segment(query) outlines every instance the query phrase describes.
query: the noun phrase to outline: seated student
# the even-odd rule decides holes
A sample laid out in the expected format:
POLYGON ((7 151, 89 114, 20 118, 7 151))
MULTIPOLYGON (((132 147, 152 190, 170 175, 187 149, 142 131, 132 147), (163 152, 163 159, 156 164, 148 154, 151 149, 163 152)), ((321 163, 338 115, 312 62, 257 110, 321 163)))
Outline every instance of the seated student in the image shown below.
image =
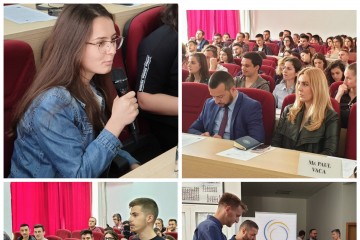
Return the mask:
POLYGON ((273 92, 273 94, 275 98, 276 108, 277 108, 281 109, 282 107, 283 101, 286 96, 295 92, 295 86, 298 72, 302 69, 302 65, 300 61, 296 58, 289 57, 291 58, 286 58, 283 69, 282 73, 283 77, 283 80, 277 85, 276 86, 273 92))
POLYGON ((284 58, 279 58, 278 61, 275 71, 276 74, 274 80, 275 80, 275 84, 278 85, 280 83, 283 78, 282 72, 284 67, 285 61, 289 58, 287 57, 282 57, 284 58))
POLYGON ((150 131, 157 141, 160 148, 158 153, 164 152, 178 144, 178 30, 177 20, 178 8, 178 4, 167 4, 161 14, 161 20, 163 24, 152 32, 145 38, 141 42, 138 48, 138 57, 137 82, 136 87, 137 91, 137 95, 142 116, 146 119, 149 124, 150 131), (167 41, 161 41, 164 37, 167 41))
POLYGON ((197 51, 197 42, 193 40, 189 40, 187 44, 186 43, 186 48, 187 56, 188 56, 193 53, 196 53, 197 51))
POLYGON ((265 44, 264 39, 262 34, 258 34, 255 36, 256 40, 256 46, 251 50, 254 51, 261 51, 265 53, 267 55, 273 55, 271 48, 266 45, 265 44))
POLYGON ((222 48, 224 44, 222 41, 222 37, 220 33, 216 33, 213 37, 213 41, 212 45, 218 45, 222 48))
POLYGON ((320 69, 324 71, 327 68, 328 64, 328 63, 324 55, 320 53, 315 53, 311 59, 311 64, 312 66, 320 69))
POLYGON ((245 53, 249 51, 249 45, 243 41, 245 41, 245 34, 241 32, 239 32, 238 34, 237 32, 236 38, 233 42, 233 46, 235 43, 239 43, 243 50, 243 53, 245 53))
POLYGON ((228 71, 228 69, 220 64, 219 64, 218 60, 218 56, 217 47, 213 45, 208 45, 204 48, 203 52, 206 57, 208 67, 210 71, 228 71))
POLYGON ((254 52, 249 52, 245 54, 244 55, 241 61, 242 67, 242 76, 235 77, 234 79, 236 87, 253 88, 261 89, 270 92, 270 87, 268 81, 264 80, 258 73, 261 67, 262 63, 262 58, 258 53, 254 52))
POLYGON ((220 63, 232 63, 234 64, 233 56, 232 54, 232 50, 229 48, 227 47, 225 47, 221 49, 220 54, 220 63))
POLYGON ((345 66, 342 62, 341 60, 336 60, 332 62, 331 62, 325 70, 325 72, 329 86, 334 82, 344 81, 345 75, 344 77, 345 66))
POLYGON ((194 82, 203 83, 207 84, 210 76, 205 55, 202 53, 194 53, 189 56, 188 65, 188 70, 190 74, 188 78, 187 77, 186 82, 194 82))
POLYGON ((199 29, 200 30, 197 30, 195 39, 197 43, 197 51, 200 52, 203 50, 204 46, 208 45, 209 43, 205 38, 205 32, 203 30, 199 29))
POLYGON ((108 96, 104 80, 109 77, 112 66, 112 62, 117 49, 121 47, 122 37, 116 36, 113 17, 102 5, 69 4, 65 6, 57 20, 45 46, 41 67, 34 81, 17 107, 14 116, 12 132, 16 137, 12 159, 10 177, 23 178, 36 177, 45 178, 64 177, 71 178, 82 177, 91 178, 98 177, 109 167, 112 160, 117 156, 121 156, 124 163, 129 163, 133 168, 138 166, 138 162, 128 153, 120 149, 122 145, 118 137, 125 126, 133 122, 138 113, 138 107, 134 92, 130 92, 120 98, 116 97, 114 101, 108 96))
POLYGON ((161 218, 157 218, 154 225, 155 227, 160 229, 161 232, 165 232, 166 231, 166 227, 164 227, 163 220, 161 218))
POLYGON ((356 62, 351 64, 346 68, 345 73, 345 79, 343 84, 339 86, 338 91, 335 98, 340 104, 341 114, 341 122, 342 128, 347 128, 348 126, 348 121, 350 110, 353 104, 356 103, 357 94, 356 89, 356 77, 357 79, 356 72, 356 62))
POLYGON ((310 67, 311 65, 311 60, 312 56, 311 52, 307 49, 305 49, 300 52, 300 54, 301 60, 304 67, 304 68, 306 67, 310 67))
POLYGON ((338 59, 338 55, 340 51, 343 47, 343 40, 341 36, 338 35, 333 38, 333 48, 328 51, 327 53, 327 57, 330 58, 334 59, 338 59))
POLYGON ((223 45, 224 47, 228 47, 231 48, 232 42, 232 40, 229 33, 224 33, 223 36, 223 45))
POLYGON ((104 236, 104 240, 117 240, 119 239, 119 235, 115 232, 110 230, 108 232, 107 230, 104 236))
POLYGON ((232 45, 233 54, 233 58, 236 58, 241 59, 243 54, 243 49, 240 44, 241 43, 236 43, 232 45))
POLYGON ((209 82, 209 91, 212 98, 207 99, 200 115, 196 121, 191 125, 188 132, 194 134, 219 138, 229 139, 233 140, 245 136, 249 136, 261 142, 264 142, 264 130, 262 118, 262 109, 260 103, 250 98, 244 94, 236 90, 232 76, 228 73, 223 71, 218 71, 211 76, 209 82))
POLYGON ((300 41, 297 47, 292 50, 299 53, 301 53, 304 49, 308 49, 311 53, 312 55, 316 53, 315 49, 309 44, 309 36, 305 34, 301 34, 300 37, 300 41))
POLYGON ((279 51, 278 56, 283 57, 284 57, 284 52, 287 50, 291 50, 295 48, 296 48, 296 46, 291 36, 285 36, 283 39, 283 43, 280 48, 279 51))
POLYGON ((287 106, 281 116, 274 136, 272 140, 272 146, 309 152, 333 156, 336 152, 338 139, 338 114, 333 110, 330 98, 326 79, 324 74, 320 69, 311 67, 303 69, 299 72, 296 87, 296 98, 294 104, 287 106))
POLYGON ((353 38, 349 36, 348 36, 344 38, 344 48, 348 50, 348 52, 356 52, 356 46, 355 46, 353 38))
POLYGON ((346 49, 342 49, 339 51, 338 58, 338 59, 342 61, 345 66, 345 68, 349 66, 349 51, 346 49))

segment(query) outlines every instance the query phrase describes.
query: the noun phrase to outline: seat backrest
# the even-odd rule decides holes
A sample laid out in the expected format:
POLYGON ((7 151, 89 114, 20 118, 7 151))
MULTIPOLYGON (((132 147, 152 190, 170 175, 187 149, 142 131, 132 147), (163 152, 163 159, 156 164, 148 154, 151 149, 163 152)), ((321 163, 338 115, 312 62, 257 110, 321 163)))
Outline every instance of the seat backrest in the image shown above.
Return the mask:
POLYGON ((18 231, 14 232, 13 233, 13 240, 17 240, 18 238, 22 236, 20 232, 18 231))
POLYGON ((282 113, 284 109, 287 105, 292 104, 295 102, 296 94, 294 93, 292 94, 287 95, 285 98, 284 98, 281 110, 281 114, 282 113))
POLYGON ((4 40, 4 177, 8 176, 10 172, 10 166, 13 149, 14 139, 8 136, 7 133, 10 129, 13 115, 13 111, 14 111, 18 102, 23 96, 33 81, 35 75, 36 69, 34 57, 32 49, 28 43, 16 40, 4 40))
POLYGON ((336 93, 337 92, 340 85, 344 83, 343 81, 338 81, 340 82, 334 82, 330 85, 329 89, 330 95, 333 99, 334 97, 335 99, 336 93))
POLYGON ((323 45, 315 44, 308 44, 313 47, 317 53, 323 53, 323 45))
POLYGON ((277 66, 278 60, 276 57, 267 55, 266 58, 267 59, 274 61, 274 62, 277 66))
POLYGON ((270 66, 274 68, 276 68, 276 63, 273 61, 269 59, 263 59, 263 60, 262 64, 265 65, 270 66))
POLYGON ((94 232, 93 230, 92 234, 93 233, 94 240, 103 240, 104 236, 104 234, 100 232, 94 232))
POLYGON ((118 228, 114 227, 113 230, 115 232, 118 234, 121 234, 121 232, 118 228))
POLYGON ((71 236, 71 231, 66 229, 60 229, 56 230, 56 236, 57 236, 63 239, 66 238, 70 238, 71 236))
POLYGON ((237 74, 241 69, 241 67, 239 65, 231 63, 222 63, 223 64, 220 64, 228 69, 228 73, 231 75, 233 76, 231 77, 235 77, 237 74))
POLYGON ((239 91, 245 94, 249 97, 261 103, 262 108, 263 120, 263 124, 265 132, 265 144, 270 144, 273 133, 273 130, 275 122, 275 100, 273 95, 269 92, 264 90, 252 88, 237 88, 239 91))
POLYGON ((169 235, 175 238, 176 239, 178 239, 178 233, 176 232, 166 232, 163 234, 168 235, 169 235))
POLYGON ((186 69, 182 69, 182 82, 185 82, 189 75, 189 71, 186 69))
POLYGON ((273 43, 265 42, 265 45, 271 48, 271 50, 273 54, 274 55, 278 55, 279 51, 279 46, 275 43, 273 43))
POLYGON ((345 157, 349 159, 357 160, 356 153, 357 144, 356 137, 356 129, 357 131, 356 123, 357 125, 356 109, 357 103, 356 103, 351 107, 348 122, 348 126, 346 138, 345 153, 345 157))
POLYGON ((45 237, 49 240, 62 240, 62 238, 54 235, 48 235, 45 237))
POLYGON ((234 58, 234 60, 235 64, 239 65, 241 68, 241 63, 242 59, 240 58, 234 58))
POLYGON ((349 55, 349 64, 354 63, 352 62, 356 62, 357 58, 357 53, 355 52, 350 52, 349 55))
POLYGON ((78 240, 78 238, 65 238, 62 240, 78 240))
POLYGON ((275 81, 272 77, 265 74, 260 74, 260 76, 264 79, 269 82, 270 90, 271 94, 272 93, 275 87, 275 81))
POLYGON ((262 64, 261 68, 259 69, 263 71, 263 73, 267 74, 267 75, 272 77, 273 79, 275 76, 275 68, 274 68, 270 66, 264 65, 262 64))
POLYGON ((203 109, 204 103, 207 99, 211 97, 209 93, 208 87, 206 84, 190 82, 183 82, 182 85, 182 132, 186 133, 191 125, 198 117, 203 109))
POLYGON ((81 239, 81 230, 76 230, 72 231, 71 237, 74 238, 81 239))
POLYGON ((160 26, 161 24, 160 14, 164 7, 163 6, 159 6, 144 11, 138 14, 134 17, 126 22, 123 33, 124 37, 125 37, 123 49, 123 55, 130 89, 135 90, 137 78, 137 73, 138 47, 143 39, 160 26))

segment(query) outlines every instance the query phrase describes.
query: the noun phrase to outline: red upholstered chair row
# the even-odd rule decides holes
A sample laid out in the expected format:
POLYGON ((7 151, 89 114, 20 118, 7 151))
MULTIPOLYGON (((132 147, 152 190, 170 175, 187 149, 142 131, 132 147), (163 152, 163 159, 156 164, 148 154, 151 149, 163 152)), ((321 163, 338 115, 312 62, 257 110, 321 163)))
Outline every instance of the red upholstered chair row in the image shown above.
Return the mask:
POLYGON ((57 236, 63 239, 67 238, 71 238, 71 231, 66 229, 59 229, 57 230, 56 231, 56 236, 57 236))
POLYGON ((273 43, 265 42, 265 45, 271 48, 271 50, 273 54, 274 55, 278 55, 279 51, 279 46, 275 43, 273 43))
POLYGON ((178 239, 178 233, 176 232, 166 232, 163 234, 168 235, 174 237, 176 239, 178 239))
POLYGON ((260 76, 264 79, 269 82, 270 88, 270 92, 272 93, 275 87, 275 82, 273 78, 272 77, 265 74, 260 74, 260 76))
POLYGON ((36 69, 33 52, 29 44, 22 41, 14 40, 4 40, 4 134, 4 177, 8 176, 10 172, 10 168, 11 158, 13 150, 14 138, 8 136, 7 133, 10 129, 12 120, 13 113, 19 100, 22 98, 25 92, 33 81, 36 69))
POLYGON ((273 78, 275 77, 275 68, 263 64, 260 69, 263 73, 273 78))
POLYGON ((340 85, 344 83, 343 81, 338 81, 340 82, 335 82, 330 85, 329 90, 330 93, 330 97, 335 98, 337 92, 340 85))
POLYGON ((241 67, 239 65, 231 63, 222 63, 221 65, 227 68, 228 69, 228 73, 232 75, 234 78, 237 74, 241 69, 241 67))

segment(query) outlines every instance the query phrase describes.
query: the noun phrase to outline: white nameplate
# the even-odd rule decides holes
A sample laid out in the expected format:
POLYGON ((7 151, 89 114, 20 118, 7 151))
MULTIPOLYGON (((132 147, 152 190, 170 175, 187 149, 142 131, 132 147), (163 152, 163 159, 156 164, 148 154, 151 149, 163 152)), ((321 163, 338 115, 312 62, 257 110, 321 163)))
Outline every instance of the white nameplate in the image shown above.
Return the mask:
POLYGON ((332 159, 325 156, 304 153, 300 153, 299 159, 298 174, 300 175, 317 178, 343 178, 342 169, 342 162, 337 159, 332 159))

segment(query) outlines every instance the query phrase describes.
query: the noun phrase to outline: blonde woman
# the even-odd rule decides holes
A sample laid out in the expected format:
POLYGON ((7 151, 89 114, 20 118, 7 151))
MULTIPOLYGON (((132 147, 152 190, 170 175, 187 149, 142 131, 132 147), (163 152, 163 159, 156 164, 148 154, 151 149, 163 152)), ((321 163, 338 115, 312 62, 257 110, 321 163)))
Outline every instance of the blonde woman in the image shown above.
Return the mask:
POLYGON ((298 150, 303 151, 327 155, 335 155, 338 139, 338 115, 333 109, 330 99, 326 77, 321 69, 309 67, 299 71, 296 87, 296 98, 294 104, 287 106, 281 116, 279 123, 272 141, 272 146, 298 150))

